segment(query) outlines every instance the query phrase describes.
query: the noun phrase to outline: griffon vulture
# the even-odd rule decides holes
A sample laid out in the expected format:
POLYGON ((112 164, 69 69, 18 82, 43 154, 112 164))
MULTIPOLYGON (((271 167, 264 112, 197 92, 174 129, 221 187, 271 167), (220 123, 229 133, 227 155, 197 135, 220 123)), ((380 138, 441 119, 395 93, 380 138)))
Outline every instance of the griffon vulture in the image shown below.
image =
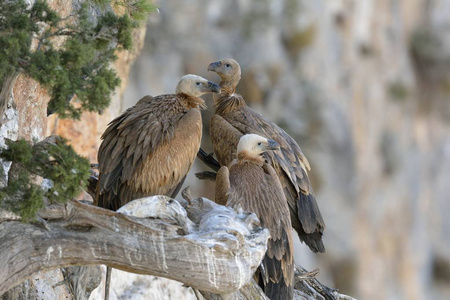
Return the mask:
POLYGON ((154 97, 148 96, 141 99, 137 104, 109 123, 108 127, 102 136, 102 142, 98 151, 99 177, 97 184, 96 205, 106 208, 115 210, 134 199, 159 194, 175 197, 199 150, 202 132, 202 123, 200 109, 205 108, 204 100, 199 97, 203 94, 211 92, 217 93, 221 90, 218 85, 198 76, 189 74, 182 77, 176 88, 176 94, 167 94, 154 97))
POLYGON ((230 163, 228 169, 225 165, 218 171, 216 179, 216 201, 220 204, 234 207, 239 206, 244 210, 253 212, 259 217, 262 226, 268 228, 271 236, 268 241, 268 249, 255 276, 267 296, 271 299, 293 299, 293 280, 294 270, 293 249, 292 230, 289 210, 281 184, 275 171, 265 160, 262 155, 264 151, 280 149, 278 143, 255 134, 246 134, 240 138, 237 148, 237 158, 230 163))
POLYGON ((322 235, 325 225, 317 204, 307 173, 310 168, 309 163, 296 142, 282 129, 274 123, 266 119, 247 106, 242 96, 234 92, 241 76, 240 65, 234 59, 223 59, 209 65, 208 70, 217 73, 221 79, 220 85, 221 91, 219 95, 214 98, 215 113, 210 121, 210 133, 214 152, 220 164, 225 167, 232 161, 235 150, 242 135, 251 133, 263 136, 273 140, 280 144, 280 150, 268 152, 264 154, 266 160, 275 170, 280 180, 290 209, 292 225, 297 232, 301 241, 305 242, 313 252, 324 252, 325 250, 322 240, 322 235))
MULTIPOLYGON (((109 123, 108 127, 101 137, 102 141, 98 153, 98 163, 99 177, 97 181, 94 204, 112 210, 116 210, 132 200, 142 197, 161 194, 175 197, 179 190, 195 158, 200 146, 202 131, 202 123, 200 110, 206 107, 203 99, 199 98, 203 94, 211 92, 217 93, 221 90, 217 84, 210 82, 199 76, 190 74, 182 77, 176 88, 176 94, 167 94, 154 97, 146 96, 139 100, 137 104, 109 123)), ((109 284, 112 270, 108 266, 106 275, 105 294, 105 300, 109 299, 109 284)))

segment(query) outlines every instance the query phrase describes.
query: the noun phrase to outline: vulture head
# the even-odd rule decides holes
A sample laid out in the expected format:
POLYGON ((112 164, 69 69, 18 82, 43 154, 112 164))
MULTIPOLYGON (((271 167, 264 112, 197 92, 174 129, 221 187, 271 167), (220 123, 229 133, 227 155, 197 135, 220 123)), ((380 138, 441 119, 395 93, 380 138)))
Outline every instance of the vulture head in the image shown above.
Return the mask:
POLYGON ((176 89, 176 93, 179 94, 183 93, 190 96, 199 97, 206 93, 220 93, 220 86, 199 76, 191 74, 187 74, 189 75, 184 75, 178 83, 176 89))
POLYGON ((280 150, 280 145, 274 141, 255 134, 246 134, 241 137, 238 144, 237 149, 237 154, 239 158, 243 153, 247 157, 255 157, 253 158, 260 157, 265 151, 272 150, 280 150))
POLYGON ((233 59, 229 58, 230 59, 224 59, 211 63, 208 67, 208 71, 212 71, 216 73, 220 76, 221 80, 221 86, 225 83, 231 84, 235 87, 240 80, 241 76, 241 70, 239 65, 237 61, 233 59))

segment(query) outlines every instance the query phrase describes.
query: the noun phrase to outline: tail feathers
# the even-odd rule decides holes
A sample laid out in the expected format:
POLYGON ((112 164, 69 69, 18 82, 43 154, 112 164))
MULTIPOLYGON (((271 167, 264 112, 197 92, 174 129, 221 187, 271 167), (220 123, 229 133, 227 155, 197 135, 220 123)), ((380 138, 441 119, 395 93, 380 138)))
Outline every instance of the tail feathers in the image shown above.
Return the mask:
POLYGON ((289 287, 286 283, 283 276, 282 275, 277 283, 273 282, 269 280, 269 281, 265 286, 262 279, 262 277, 260 277, 259 284, 268 298, 272 300, 286 300, 293 299, 293 292, 294 288, 292 283, 289 287))
POLYGON ((321 252, 321 253, 325 252, 325 248, 322 239, 322 234, 325 228, 325 224, 317 204, 314 194, 310 194, 306 195, 302 193, 300 193, 299 201, 297 202, 298 208, 298 219, 300 220, 301 226, 294 226, 299 236, 300 240, 306 244, 314 253, 321 252))
POLYGON ((311 193, 306 195, 301 192, 297 202, 298 210, 298 217, 306 233, 312 233, 316 231, 322 232, 325 228, 325 224, 317 204, 314 194, 311 193))
MULTIPOLYGON (((288 300, 293 299, 293 288, 294 264, 288 264, 284 261, 276 259, 275 257, 271 258, 266 254, 262 261, 260 266, 255 274, 259 276, 258 283, 268 298, 272 300, 288 300)), ((285 261, 286 257, 283 258, 285 261)))
POLYGON ((325 248, 322 239, 322 234, 318 232, 315 232, 310 234, 302 233, 298 231, 298 235, 301 241, 305 243, 310 249, 312 251, 315 253, 323 253, 325 252, 325 248))
POLYGON ((300 241, 304 242, 314 253, 319 253, 317 252, 323 253, 325 252, 325 248, 322 239, 322 232, 318 231, 309 234, 305 232, 301 224, 298 220, 292 224, 299 237, 300 241))

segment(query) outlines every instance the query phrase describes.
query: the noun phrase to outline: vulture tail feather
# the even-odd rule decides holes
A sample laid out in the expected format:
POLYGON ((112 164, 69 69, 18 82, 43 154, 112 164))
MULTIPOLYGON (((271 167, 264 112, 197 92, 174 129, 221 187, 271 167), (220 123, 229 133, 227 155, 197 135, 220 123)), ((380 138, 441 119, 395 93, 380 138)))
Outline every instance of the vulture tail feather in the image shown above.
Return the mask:
POLYGON ((318 207, 314 194, 310 194, 306 195, 301 192, 298 203, 297 202, 298 208, 298 217, 301 223, 303 228, 306 233, 312 233, 316 231, 324 232, 325 225, 321 214, 318 207))
POLYGON ((322 238, 322 234, 325 228, 325 225, 323 219, 316 202, 314 195, 310 194, 306 195, 300 192, 300 198, 297 203, 298 207, 298 217, 301 223, 301 228, 295 228, 299 236, 300 240, 306 244, 314 253, 320 252, 321 253, 325 252, 325 248, 323 244, 322 238))
POLYGON ((286 283, 285 278, 282 271, 282 261, 275 258, 276 257, 270 258, 266 255, 263 260, 260 267, 260 276, 258 283, 263 290, 267 297, 272 300, 280 300, 293 299, 293 283, 286 283))

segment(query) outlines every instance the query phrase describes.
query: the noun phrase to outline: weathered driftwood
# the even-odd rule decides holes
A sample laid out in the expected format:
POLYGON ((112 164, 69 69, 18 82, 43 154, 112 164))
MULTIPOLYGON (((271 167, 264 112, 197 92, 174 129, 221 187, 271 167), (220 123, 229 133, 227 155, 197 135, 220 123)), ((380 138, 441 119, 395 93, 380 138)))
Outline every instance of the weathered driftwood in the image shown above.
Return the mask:
MULTIPOLYGON (((236 300, 255 299, 262 300, 267 298, 257 284, 251 277, 265 253, 268 231, 259 227, 259 221, 255 215, 233 210, 215 203, 205 198, 191 199, 188 191, 183 191, 183 197, 188 200, 179 202, 164 196, 156 196, 135 200, 120 209, 118 213, 71 200, 67 204, 49 206, 40 212, 39 221, 33 224, 22 223, 17 216, 9 213, 0 214, 0 295, 36 272, 58 268, 62 266, 104 264, 115 268, 137 273, 166 277, 180 281, 194 288, 199 296, 208 299, 232 299, 236 300)), ((353 299, 325 286, 315 279, 316 272, 308 273, 300 267, 296 277, 294 299, 353 299)), ((80 279, 72 278, 75 287, 80 279)))
POLYGON ((315 277, 319 274, 319 269, 309 272, 297 264, 295 272, 294 289, 294 300, 299 300, 357 300, 349 296, 338 293, 338 291, 330 288, 320 283, 315 277))
POLYGON ((40 220, 33 224, 21 223, 17 218, 4 215, 0 222, 0 295, 38 271, 44 271, 71 265, 84 265, 103 264, 119 269, 131 272, 165 277, 176 280, 203 291, 220 294, 227 294, 236 291, 248 282, 265 253, 268 231, 258 226, 257 218, 253 214, 237 213, 231 209, 215 205, 210 205, 214 211, 206 209, 205 203, 213 203, 208 200, 195 202, 204 207, 198 207, 193 203, 189 205, 187 212, 193 215, 198 222, 193 222, 187 218, 186 212, 177 201, 163 196, 157 196, 136 200, 121 209, 122 214, 74 201, 70 201, 64 205, 49 206, 40 212, 40 220), (128 216, 124 214, 138 211, 140 216, 128 216))
POLYGON ((198 299, 215 300, 255 300, 270 300, 264 293, 257 283, 253 279, 239 290, 231 294, 223 295, 216 294, 203 291, 195 291, 198 299))

